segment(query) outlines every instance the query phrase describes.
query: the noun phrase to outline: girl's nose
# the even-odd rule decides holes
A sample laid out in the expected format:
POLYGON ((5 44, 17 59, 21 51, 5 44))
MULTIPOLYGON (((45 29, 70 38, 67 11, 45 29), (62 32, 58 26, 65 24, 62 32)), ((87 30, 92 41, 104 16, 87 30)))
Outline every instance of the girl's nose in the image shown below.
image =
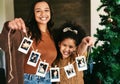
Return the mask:
POLYGON ((68 51, 69 49, 69 47, 66 47, 65 50, 68 51))

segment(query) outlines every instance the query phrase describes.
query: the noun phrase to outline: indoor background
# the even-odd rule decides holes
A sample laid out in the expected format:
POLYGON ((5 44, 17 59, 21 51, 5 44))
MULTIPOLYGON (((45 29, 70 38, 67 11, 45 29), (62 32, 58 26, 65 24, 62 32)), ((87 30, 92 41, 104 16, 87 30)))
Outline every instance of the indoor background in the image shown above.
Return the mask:
MULTIPOLYGON (((89 34, 90 36, 90 0, 50 0, 50 3, 52 7, 54 14, 54 20, 55 24, 54 27, 57 28, 63 23, 67 20, 75 21, 76 22, 82 26, 85 30, 88 36, 89 34)), ((29 14, 30 9, 32 2, 32 0, 14 0, 14 14, 16 18, 17 16, 17 18, 21 17, 26 21, 27 18, 29 14)))

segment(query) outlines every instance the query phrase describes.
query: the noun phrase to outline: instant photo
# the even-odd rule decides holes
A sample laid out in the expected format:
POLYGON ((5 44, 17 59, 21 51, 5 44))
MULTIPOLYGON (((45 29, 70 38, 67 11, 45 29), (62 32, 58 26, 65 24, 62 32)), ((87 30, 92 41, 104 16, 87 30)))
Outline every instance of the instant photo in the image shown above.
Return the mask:
POLYGON ((78 69, 78 71, 82 71, 87 69, 87 65, 86 61, 85 56, 80 56, 76 57, 76 62, 78 69))
POLYGON ((75 69, 74 68, 72 64, 68 64, 70 65, 64 67, 64 69, 68 79, 76 75, 75 69))
POLYGON ((40 62, 37 69, 36 75, 43 77, 45 77, 46 73, 48 69, 49 64, 45 62, 40 61, 40 62))
POLYGON ((32 51, 27 62, 27 64, 28 64, 32 66, 36 67, 37 64, 40 58, 40 55, 42 55, 38 52, 34 51, 32 51))
POLYGON ((18 51, 23 52, 21 53, 27 54, 31 46, 33 41, 31 39, 24 37, 18 49, 18 51))
POLYGON ((60 69, 56 67, 57 68, 50 68, 50 74, 51 82, 59 82, 60 80, 60 69))

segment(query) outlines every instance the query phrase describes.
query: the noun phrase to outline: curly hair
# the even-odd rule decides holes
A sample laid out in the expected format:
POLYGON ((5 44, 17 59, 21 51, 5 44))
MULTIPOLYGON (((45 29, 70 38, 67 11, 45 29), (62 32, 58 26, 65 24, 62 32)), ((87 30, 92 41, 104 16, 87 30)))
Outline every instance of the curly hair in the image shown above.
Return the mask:
POLYGON ((56 32, 55 39, 56 43, 60 42, 67 38, 71 38, 71 39, 75 40, 76 44, 77 47, 81 42, 82 40, 86 35, 86 34, 84 30, 80 25, 76 23, 71 21, 68 21, 66 22, 62 25, 60 26, 56 32), (65 29, 69 30, 67 31, 62 31, 65 29), (78 32, 75 32, 76 31, 78 32))
POLYGON ((73 39, 75 41, 75 45, 77 46, 81 43, 82 39, 86 36, 86 34, 84 30, 80 25, 75 22, 70 21, 66 21, 65 23, 58 28, 57 29, 56 31, 55 29, 54 35, 54 39, 56 44, 57 52, 58 54, 56 60, 58 60, 54 62, 60 61, 59 60, 61 57, 61 52, 60 54, 58 43, 59 43, 68 38, 73 39), (64 29, 67 29, 65 32, 64 29))

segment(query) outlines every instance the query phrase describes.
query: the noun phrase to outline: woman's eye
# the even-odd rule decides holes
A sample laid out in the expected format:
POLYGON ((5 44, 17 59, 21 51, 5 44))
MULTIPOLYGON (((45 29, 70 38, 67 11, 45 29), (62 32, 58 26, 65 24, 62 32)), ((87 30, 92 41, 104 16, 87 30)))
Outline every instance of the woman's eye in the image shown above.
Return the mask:
POLYGON ((49 12, 51 10, 46 10, 44 11, 49 12))
POLYGON ((42 12, 38 10, 37 10, 36 12, 42 12))

